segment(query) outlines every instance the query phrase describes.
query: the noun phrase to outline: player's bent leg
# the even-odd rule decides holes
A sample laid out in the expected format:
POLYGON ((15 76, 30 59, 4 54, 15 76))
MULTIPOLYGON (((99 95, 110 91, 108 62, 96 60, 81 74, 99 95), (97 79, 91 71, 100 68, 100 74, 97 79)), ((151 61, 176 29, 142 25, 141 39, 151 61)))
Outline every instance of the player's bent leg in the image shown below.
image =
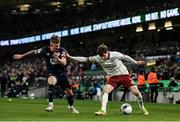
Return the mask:
POLYGON ((54 85, 49 85, 48 91, 48 95, 49 103, 47 109, 46 107, 46 111, 53 111, 53 107, 54 107, 53 103, 53 99, 54 89, 54 85))
POLYGON ((137 97, 137 102, 141 111, 146 115, 148 115, 149 114, 145 107, 144 106, 143 99, 141 94, 138 89, 135 85, 131 86, 130 85, 130 89, 133 94, 137 97))
POLYGON ((72 113, 79 114, 79 111, 73 106, 68 106, 68 108, 72 113))
POLYGON ((56 85, 57 81, 57 78, 54 76, 49 76, 48 79, 48 84, 51 85, 56 85))
POLYGON ((54 110, 53 97, 54 91, 54 87, 57 81, 56 77, 54 76, 50 76, 48 79, 49 88, 48 89, 48 96, 49 102, 48 106, 45 110, 49 112, 52 112, 54 110))
POLYGON ((145 115, 149 115, 149 113, 145 107, 143 106, 141 109, 141 110, 144 114, 145 115))
POLYGON ((54 109, 54 108, 53 104, 48 104, 48 106, 45 110, 48 112, 52 112, 54 109))
POLYGON ((65 92, 67 97, 68 105, 68 109, 73 113, 79 114, 79 111, 73 106, 74 100, 73 93, 71 89, 66 89, 65 92))
POLYGON ((95 111, 95 115, 100 115, 101 116, 102 115, 106 115, 106 108, 108 101, 108 95, 112 90, 113 92, 114 87, 109 84, 106 84, 104 87, 102 98, 101 105, 101 110, 100 110, 96 112, 95 111))
POLYGON ((72 90, 68 88, 63 92, 65 92, 67 97, 67 101, 69 106, 73 106, 74 101, 73 94, 72 90))

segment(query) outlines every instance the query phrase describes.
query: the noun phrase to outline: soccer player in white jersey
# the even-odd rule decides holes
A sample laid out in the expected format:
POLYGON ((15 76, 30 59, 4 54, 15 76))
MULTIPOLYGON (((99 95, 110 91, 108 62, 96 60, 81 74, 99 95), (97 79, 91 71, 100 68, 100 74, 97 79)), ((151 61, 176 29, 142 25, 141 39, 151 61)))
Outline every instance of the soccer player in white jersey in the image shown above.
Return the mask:
POLYGON ((101 110, 100 110, 94 113, 97 115, 106 115, 106 108, 108 101, 108 94, 121 85, 124 87, 130 88, 130 91, 137 97, 137 101, 140 108, 142 112, 146 115, 148 115, 149 114, 145 107, 144 107, 142 95, 141 94, 134 83, 130 76, 128 71, 126 67, 122 62, 122 60, 126 60, 134 64, 140 65, 145 63, 143 62, 145 61, 136 61, 129 56, 127 55, 125 55, 119 52, 113 51, 108 51, 108 47, 106 45, 102 44, 98 46, 97 51, 97 55, 88 57, 80 57, 70 56, 67 52, 67 57, 72 60, 82 62, 96 62, 100 64, 103 69, 107 74, 107 83, 104 87, 103 92, 101 103, 101 110))

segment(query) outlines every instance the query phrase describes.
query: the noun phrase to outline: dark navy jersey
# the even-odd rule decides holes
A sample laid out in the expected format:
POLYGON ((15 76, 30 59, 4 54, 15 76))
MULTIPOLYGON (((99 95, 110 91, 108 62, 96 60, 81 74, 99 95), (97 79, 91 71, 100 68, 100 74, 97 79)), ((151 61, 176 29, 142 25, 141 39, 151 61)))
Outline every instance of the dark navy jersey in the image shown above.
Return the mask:
MULTIPOLYGON (((47 70, 48 75, 54 75, 60 77, 66 77, 65 74, 65 66, 61 64, 57 63, 59 62, 54 58, 54 51, 53 53, 50 49, 50 47, 46 46, 48 47, 43 47, 39 49, 38 48, 38 53, 41 54, 44 59, 45 59, 47 70)), ((59 57, 60 58, 64 56, 65 56, 65 49, 60 47, 58 51, 55 52, 58 53, 59 57)))

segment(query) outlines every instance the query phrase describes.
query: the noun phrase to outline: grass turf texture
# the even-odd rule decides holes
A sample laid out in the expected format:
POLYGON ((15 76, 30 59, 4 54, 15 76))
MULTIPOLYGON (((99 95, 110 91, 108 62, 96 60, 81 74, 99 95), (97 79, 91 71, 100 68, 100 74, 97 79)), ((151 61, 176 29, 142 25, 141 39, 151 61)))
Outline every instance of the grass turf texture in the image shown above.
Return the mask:
POLYGON ((107 112, 109 113, 105 116, 97 116, 93 113, 100 109, 100 102, 95 101, 81 100, 76 100, 75 103, 75 107, 79 110, 80 114, 74 114, 70 112, 67 108, 67 105, 66 100, 60 100, 58 99, 54 101, 55 107, 53 112, 46 112, 45 109, 47 106, 47 101, 44 99, 36 99, 32 100, 28 99, 11 99, 13 100, 9 102, 7 98, 0 98, 0 121, 33 121, 179 121, 180 119, 180 105, 176 104, 165 104, 149 103, 145 103, 145 105, 150 114, 147 116, 143 115, 140 111, 136 102, 127 102, 132 105, 133 111, 134 112, 130 115, 124 115, 120 114, 120 105, 124 103, 120 102, 109 102, 107 112))

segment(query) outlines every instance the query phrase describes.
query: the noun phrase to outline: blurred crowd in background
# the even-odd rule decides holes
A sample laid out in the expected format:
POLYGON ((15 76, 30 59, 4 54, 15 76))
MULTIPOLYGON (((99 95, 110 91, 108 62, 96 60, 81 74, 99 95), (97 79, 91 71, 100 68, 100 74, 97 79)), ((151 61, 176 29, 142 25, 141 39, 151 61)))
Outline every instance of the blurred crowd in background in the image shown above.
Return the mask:
MULTIPOLYGON (((31 88, 37 88, 46 86, 47 84, 45 63, 43 59, 37 56, 32 56, 26 58, 22 60, 16 60, 9 61, 4 64, 1 64, 0 76, 1 84, 2 97, 5 95, 10 97, 14 97, 22 95, 27 95, 27 91, 31 88)), ((103 73, 97 75, 98 71, 102 71, 102 70, 98 64, 94 63, 76 63, 69 61, 67 66, 66 68, 67 76, 68 76, 73 89, 75 93, 82 93, 86 94, 86 97, 88 97, 92 99, 92 95, 96 95, 98 87, 102 90, 103 86, 104 85, 106 81, 105 74, 103 73), (91 72, 91 75, 90 75, 86 72, 91 72)), ((173 77, 176 81, 180 81, 180 69, 179 62, 173 57, 169 57, 171 58, 161 58, 157 59, 155 65, 148 67, 144 65, 137 66, 129 64, 126 64, 133 79, 133 80, 137 80, 138 75, 140 71, 143 71, 145 79, 147 80, 148 75, 150 71, 150 67, 154 67, 157 75, 158 80, 169 80, 173 77)), ((77 97, 82 98, 82 95, 77 97)))
MULTIPOLYGON (((60 11, 50 11, 45 13, 41 12, 34 14, 1 14, 0 18, 2 21, 0 24, 0 39, 9 39, 23 37, 37 34, 41 34, 54 31, 73 28, 96 23, 103 22, 130 16, 141 15, 150 12, 152 12, 180 6, 180 0, 159 0, 161 1, 149 0, 146 1, 142 0, 137 1, 131 0, 102 0, 97 1, 101 3, 96 3, 92 6, 82 8, 81 10, 74 7, 68 7, 60 11)), ((137 66, 131 65, 125 62, 131 75, 133 80, 137 80, 140 71, 143 71, 145 79, 146 81, 151 68, 154 67, 158 80, 169 80, 173 78, 175 82, 180 81, 180 50, 179 41, 177 35, 179 31, 170 32, 173 35, 166 35, 162 32, 150 34, 150 36, 142 33, 140 36, 136 36, 130 32, 125 36, 115 30, 110 30, 110 32, 103 32, 94 36, 79 36, 79 38, 68 42, 62 40, 62 46, 66 48, 71 55, 91 56, 96 54, 96 48, 98 44, 105 43, 109 48, 109 50, 121 52, 130 56, 137 60, 144 60, 148 63, 147 56, 166 56, 156 58, 154 64, 150 66, 137 66), (154 38, 157 36, 165 38, 154 38)), ((27 96, 28 89, 42 87, 47 85, 45 61, 38 56, 31 56, 21 60, 4 59, 0 60, 0 72, 1 94, 2 97, 7 96, 12 97, 23 96, 21 95, 27 96)), ((98 93, 100 95, 103 87, 106 82, 104 73, 98 73, 102 70, 99 65, 95 63, 76 63, 69 61, 66 70, 73 89, 78 98, 87 98, 92 99, 92 97, 98 93), (84 96, 80 95, 84 92, 84 96)), ((17 50, 26 50, 29 47, 22 49, 18 47, 17 50)), ((38 48, 35 45, 34 48, 38 48)))

